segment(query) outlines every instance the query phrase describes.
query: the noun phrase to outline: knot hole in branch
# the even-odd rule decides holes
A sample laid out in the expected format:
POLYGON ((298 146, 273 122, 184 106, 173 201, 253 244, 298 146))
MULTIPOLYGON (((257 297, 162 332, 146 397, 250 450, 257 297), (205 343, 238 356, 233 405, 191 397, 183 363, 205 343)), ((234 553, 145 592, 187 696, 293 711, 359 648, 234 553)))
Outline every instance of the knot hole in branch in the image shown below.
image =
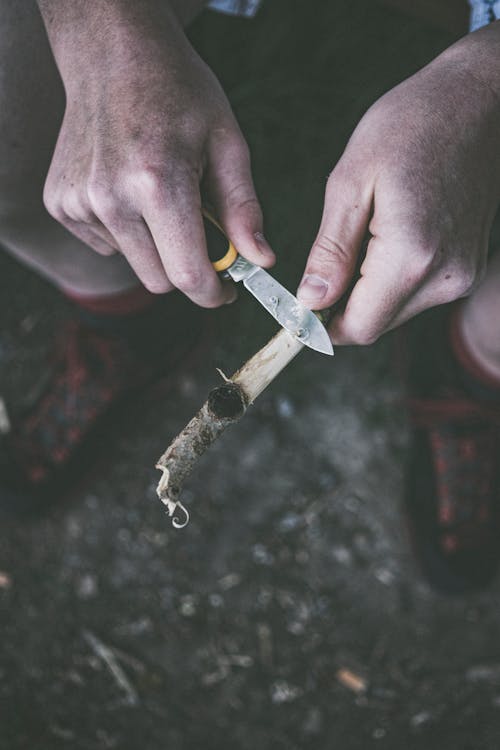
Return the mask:
POLYGON ((208 409, 213 416, 219 419, 237 419, 243 415, 247 406, 247 400, 243 391, 236 383, 226 383, 213 389, 209 395, 208 402, 208 409))

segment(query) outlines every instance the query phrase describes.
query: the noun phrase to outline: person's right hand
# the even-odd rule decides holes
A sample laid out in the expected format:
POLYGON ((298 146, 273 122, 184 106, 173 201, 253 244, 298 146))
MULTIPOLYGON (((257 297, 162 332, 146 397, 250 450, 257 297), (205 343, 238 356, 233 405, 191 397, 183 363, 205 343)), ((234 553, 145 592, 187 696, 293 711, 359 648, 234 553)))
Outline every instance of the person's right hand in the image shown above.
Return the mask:
POLYGON ((355 279, 355 285, 348 291, 346 303, 333 316, 328 328, 334 344, 372 344, 383 334, 425 310, 470 295, 480 283, 486 267, 490 229, 500 202, 500 21, 457 42, 427 66, 381 97, 363 116, 328 181, 321 227, 307 262, 304 278, 298 293, 299 299, 312 309, 325 308, 338 302, 355 279), (371 237, 357 277, 356 266, 367 234, 371 237))
POLYGON ((159 294, 177 287, 200 306, 214 307, 234 299, 234 288, 221 284, 207 256, 201 210, 200 181, 226 233, 244 257, 262 266, 271 266, 275 259, 262 234, 262 215, 252 182, 248 149, 225 96, 216 78, 193 50, 165 0, 91 0, 76 0, 62 4, 57 0, 39 1, 66 93, 66 110, 44 190, 44 201, 49 213, 94 250, 103 254, 121 251, 147 289, 159 294))

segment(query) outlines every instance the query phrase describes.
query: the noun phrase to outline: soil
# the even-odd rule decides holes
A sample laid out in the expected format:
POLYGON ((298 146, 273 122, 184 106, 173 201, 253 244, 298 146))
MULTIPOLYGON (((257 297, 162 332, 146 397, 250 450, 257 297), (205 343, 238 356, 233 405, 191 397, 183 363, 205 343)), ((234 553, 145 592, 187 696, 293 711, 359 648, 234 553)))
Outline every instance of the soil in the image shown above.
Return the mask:
MULTIPOLYGON (((215 332, 208 356, 178 377, 168 390, 162 382, 126 405, 120 417, 100 441, 101 460, 71 497, 38 520, 2 518, 0 544, 0 750, 95 750, 304 749, 493 750, 500 744, 500 590, 498 581, 482 594, 450 599, 433 592, 420 575, 412 557, 401 511, 409 433, 401 385, 392 365, 393 337, 366 348, 339 349, 333 359, 303 352, 200 462, 182 498, 192 517, 183 531, 174 530, 155 494, 155 461, 219 380, 215 367, 231 373, 274 333, 272 321, 243 290, 235 306, 212 313, 215 332)), ((193 41, 221 78, 250 144, 269 238, 279 255, 275 275, 292 290, 297 283, 320 216, 325 180, 361 114, 379 95, 430 60, 453 40, 450 36, 369 0, 306 3, 287 0, 270 0, 254 22, 205 13, 192 29, 193 41)), ((0 258, 1 297, 0 392, 14 400, 38 384, 52 340, 72 310, 55 290, 3 254, 0 258)))

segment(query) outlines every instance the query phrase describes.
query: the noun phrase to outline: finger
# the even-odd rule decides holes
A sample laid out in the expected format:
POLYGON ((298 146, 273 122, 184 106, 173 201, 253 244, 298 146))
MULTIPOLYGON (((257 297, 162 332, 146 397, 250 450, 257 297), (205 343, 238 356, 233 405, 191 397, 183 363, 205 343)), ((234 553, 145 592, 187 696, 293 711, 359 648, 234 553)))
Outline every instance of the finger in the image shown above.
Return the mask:
POLYGON ((232 289, 222 285, 208 258, 201 209, 201 201, 197 176, 193 174, 184 174, 154 192, 143 211, 144 218, 153 238, 166 274, 172 284, 198 305, 209 308, 218 306, 233 300, 234 296, 232 289))
POLYGON ((248 148, 241 134, 232 132, 229 138, 226 133, 213 135, 209 148, 207 173, 206 177, 210 197, 214 205, 216 214, 227 235, 240 254, 255 264, 265 267, 273 266, 276 258, 264 235, 262 211, 256 195, 251 173, 250 158, 248 148))
POLYGON ((117 253, 116 241, 107 233, 99 232, 95 226, 90 224, 88 225, 79 221, 75 221, 66 217, 60 221, 69 231, 86 245, 98 253, 104 256, 109 256, 117 253))
POLYGON ((333 342, 337 344, 371 344, 390 327, 391 323, 425 283, 429 272, 410 260, 417 255, 407 247, 402 250, 400 243, 392 246, 373 237, 368 246, 366 258, 361 268, 361 276, 355 285, 350 295, 344 312, 334 316, 330 324, 329 329, 333 342))
POLYGON ((372 190, 367 179, 365 186, 352 179, 351 170, 341 160, 329 178, 326 191, 324 209, 319 231, 309 256, 306 267, 297 295, 300 301, 312 309, 322 309, 331 305, 339 299, 347 288, 354 272, 361 244, 368 227, 372 203, 372 190))
POLYGON ((58 209, 66 226, 68 221, 72 222, 73 234, 79 225, 81 225, 80 234, 90 238, 93 236, 99 239, 95 245, 91 245, 96 251, 102 254, 111 254, 106 248, 112 248, 115 252, 119 249, 115 239, 100 219, 94 212, 87 199, 83 199, 80 193, 75 189, 65 191, 60 200, 60 205, 58 209))
POLYGON ((110 231, 120 250, 146 289, 155 294, 162 294, 172 290, 174 286, 168 278, 149 229, 142 218, 138 220, 123 219, 111 226, 110 231))

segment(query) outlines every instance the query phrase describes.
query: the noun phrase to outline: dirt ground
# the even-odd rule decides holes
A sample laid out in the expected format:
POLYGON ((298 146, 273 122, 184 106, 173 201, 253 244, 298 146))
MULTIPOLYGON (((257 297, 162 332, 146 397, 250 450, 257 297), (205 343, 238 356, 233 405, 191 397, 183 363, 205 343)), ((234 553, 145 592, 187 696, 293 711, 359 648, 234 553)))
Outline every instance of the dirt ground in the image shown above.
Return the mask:
MULTIPOLYGON (((167 389, 161 385, 128 405, 110 433, 102 437, 101 461, 71 500, 44 519, 28 523, 2 517, 0 543, 0 750, 138 750, 205 750, 386 749, 494 750, 500 743, 500 583, 482 595, 452 600, 434 594, 420 578, 410 554, 400 512, 408 437, 401 387, 391 365, 392 339, 387 338, 367 349, 340 349, 334 360, 304 352, 200 463, 184 497, 193 518, 185 531, 174 531, 156 498, 154 462, 180 427, 191 417, 217 379, 216 366, 230 372, 270 336, 274 325, 244 293, 234 308, 213 313, 216 332, 208 357, 167 389), (358 692, 339 678, 339 670, 349 670, 364 683, 358 692)), ((319 217, 325 180, 360 115, 379 94, 421 66, 452 40, 445 35, 367 0, 311 3, 271 0, 253 23, 205 14, 191 31, 194 41, 224 82, 254 154, 255 173, 267 220, 267 232, 279 256, 275 274, 290 287, 296 284, 319 217)), ((43 371, 44 353, 71 309, 50 287, 0 254, 0 391, 15 398, 33 386, 43 371)))

